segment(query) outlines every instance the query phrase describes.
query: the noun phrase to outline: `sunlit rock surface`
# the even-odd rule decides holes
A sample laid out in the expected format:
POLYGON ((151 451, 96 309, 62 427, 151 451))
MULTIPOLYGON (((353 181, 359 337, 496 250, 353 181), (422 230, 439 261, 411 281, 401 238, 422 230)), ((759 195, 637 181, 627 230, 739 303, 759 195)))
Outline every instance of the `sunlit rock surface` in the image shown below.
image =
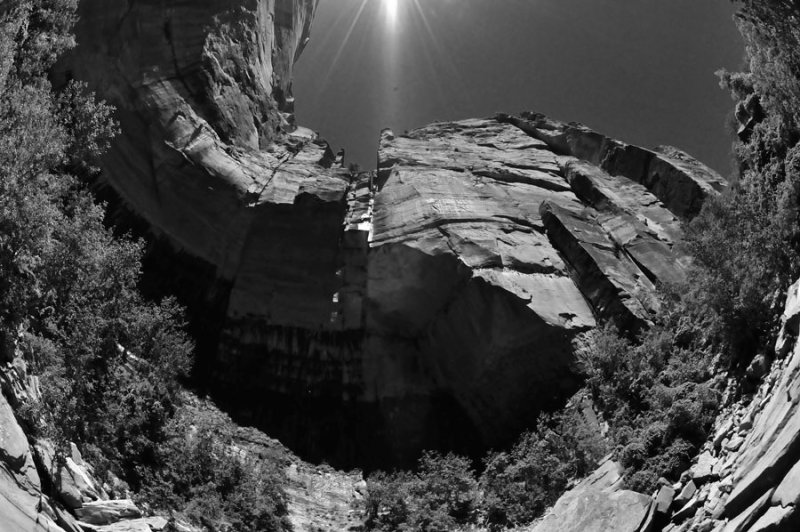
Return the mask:
POLYGON ((162 283, 150 293, 176 292, 190 308, 201 355, 196 377, 240 422, 256 424, 307 458, 343 465, 381 466, 413 462, 422 448, 444 447, 473 454, 506 442, 532 421, 540 409, 555 406, 575 390, 573 340, 607 319, 631 330, 646 325, 658 304, 653 291, 659 283, 681 280, 688 260, 680 248, 681 222, 697 213, 704 198, 725 186, 720 176, 676 149, 647 150, 615 141, 579 125, 559 123, 534 114, 436 124, 399 136, 385 130, 381 138, 378 173, 353 175, 342 168, 330 148, 312 132, 294 126, 291 91, 292 66, 307 39, 315 5, 312 0, 277 0, 128 2, 121 0, 82 0, 77 31, 79 47, 58 66, 55 79, 78 78, 115 106, 122 131, 103 164, 102 186, 114 191, 117 220, 147 231, 151 244, 144 284, 162 283))
POLYGON ((664 155, 610 140, 582 126, 569 126, 541 118, 537 123, 521 117, 500 116, 493 119, 434 124, 399 137, 386 130, 381 139, 368 272, 367 333, 368 353, 397 353, 391 358, 369 357, 386 385, 375 388, 386 393, 426 393, 419 385, 395 387, 406 363, 430 376, 431 390, 444 389, 459 403, 486 443, 496 444, 529 421, 531 413, 576 386, 570 370, 575 335, 596 326, 596 319, 616 321, 621 327, 634 328, 646 324, 657 307, 655 285, 682 280, 688 261, 680 246, 681 222, 693 213, 681 207, 670 210, 660 198, 703 198, 725 184, 716 174, 684 155, 664 155), (572 128, 597 141, 597 150, 550 139, 572 128), (607 145, 619 146, 612 166, 596 151, 612 151, 607 145), (640 174, 627 171, 641 160, 650 160, 640 174))
POLYGON ((0 392, 0 529, 24 532, 64 532, 48 514, 46 509, 48 502, 43 498, 40 479, 35 466, 27 438, 17 421, 13 410, 0 392))
POLYGON ((639 532, 648 515, 651 502, 648 496, 628 490, 622 489, 622 466, 608 459, 597 470, 565 494, 540 520, 530 527, 522 529, 526 532, 564 532, 568 531, 595 532, 639 532))

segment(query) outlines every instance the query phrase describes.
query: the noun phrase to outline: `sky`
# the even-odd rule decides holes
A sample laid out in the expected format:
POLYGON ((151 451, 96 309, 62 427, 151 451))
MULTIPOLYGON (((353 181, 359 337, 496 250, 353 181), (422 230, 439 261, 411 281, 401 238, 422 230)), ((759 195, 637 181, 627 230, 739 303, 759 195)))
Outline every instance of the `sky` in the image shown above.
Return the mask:
POLYGON ((488 117, 500 112, 538 111, 558 120, 581 122, 611 137, 648 147, 666 143, 683 149, 727 176, 731 166, 731 137, 726 123, 734 102, 720 87, 714 72, 721 68, 738 69, 743 66, 743 44, 732 20, 734 8, 729 0, 320 0, 309 44, 297 64, 293 86, 298 123, 319 132, 335 149, 346 148, 346 160, 367 169, 375 168, 380 130, 389 126, 398 134, 436 121, 488 117))

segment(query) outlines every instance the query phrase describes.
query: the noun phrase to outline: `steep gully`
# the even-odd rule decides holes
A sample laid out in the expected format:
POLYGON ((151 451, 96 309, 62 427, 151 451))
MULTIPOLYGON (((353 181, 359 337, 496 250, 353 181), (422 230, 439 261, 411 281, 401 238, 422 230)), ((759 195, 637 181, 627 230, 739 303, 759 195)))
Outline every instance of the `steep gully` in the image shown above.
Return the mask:
POLYGON ((382 132, 377 172, 351 175, 316 134, 293 124, 290 70, 308 37, 316 2, 303 0, 167 1, 82 0, 77 49, 61 63, 54 76, 81 78, 115 106, 123 131, 104 160, 99 192, 114 200, 116 221, 149 236, 145 285, 152 294, 176 292, 190 310, 201 353, 195 380, 241 423, 259 427, 309 460, 369 468, 409 464, 424 448, 445 448, 473 454, 508 443, 543 410, 560 405, 579 385, 573 368, 576 338, 608 319, 629 330, 644 326, 657 305, 655 284, 682 279, 688 258, 681 250, 681 222, 697 213, 704 198, 725 188, 724 179, 674 147, 648 150, 616 141, 577 124, 564 124, 533 113, 435 124, 399 136, 382 132))

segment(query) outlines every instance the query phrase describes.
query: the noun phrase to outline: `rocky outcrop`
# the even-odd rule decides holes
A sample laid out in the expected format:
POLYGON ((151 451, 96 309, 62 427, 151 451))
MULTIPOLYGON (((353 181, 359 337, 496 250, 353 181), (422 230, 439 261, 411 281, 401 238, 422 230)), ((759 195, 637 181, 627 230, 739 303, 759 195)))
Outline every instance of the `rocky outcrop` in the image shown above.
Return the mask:
POLYGON ((367 492, 367 485, 359 471, 344 473, 325 466, 313 467, 296 459, 286 469, 288 484, 285 490, 288 502, 288 519, 294 531, 308 531, 341 532, 362 530, 365 516, 365 499, 367 492))
POLYGON ((316 1, 280 0, 129 2, 122 0, 84 0, 79 6, 78 47, 57 66, 56 79, 80 78, 116 107, 122 132, 102 162, 102 188, 109 189, 144 226, 159 256, 147 259, 151 271, 165 279, 165 291, 176 291, 192 308, 204 358, 198 362, 199 377, 246 420, 258 420, 286 440, 316 439, 315 424, 331 411, 299 427, 296 408, 288 422, 283 414, 299 398, 317 399, 324 389, 323 403, 347 395, 349 362, 360 349, 361 312, 348 298, 337 299, 337 291, 342 285, 343 225, 351 186, 348 172, 333 166, 335 155, 314 133, 293 126, 291 87, 292 68, 307 39, 316 1))
POLYGON ((693 213, 681 208, 670 209, 659 199, 712 193, 724 183, 719 177, 686 156, 668 156, 606 139, 585 127, 546 122, 547 129, 522 117, 499 116, 493 119, 434 124, 399 137, 388 131, 382 133, 368 264, 367 301, 367 351, 379 377, 385 380, 383 400, 391 393, 422 396, 443 390, 453 397, 488 445, 497 445, 531 421, 531 414, 574 389, 572 341, 578 334, 595 326, 596 320, 613 320, 626 329, 644 326, 658 306, 655 285, 682 280, 688 261, 680 246, 681 222, 693 213), (618 145, 613 164, 601 164, 601 157, 576 140, 576 146, 550 140, 556 128, 574 128, 597 141, 600 153, 618 145), (428 379, 413 378, 409 364, 428 379), (641 175, 629 171, 641 159, 641 175), (376 357, 371 354, 398 353, 392 357, 376 357))
POLYGON ((568 531, 603 532, 607 531, 622 532, 638 532, 648 517, 651 505, 650 497, 622 488, 622 466, 608 459, 591 475, 582 481, 561 498, 553 508, 535 524, 523 530, 527 532, 561 532, 568 531))
POLYGON ((658 305, 653 292, 658 283, 681 280, 688 259, 680 248, 680 221, 696 214, 705 196, 725 186, 717 174, 675 149, 648 150, 616 141, 576 124, 562 124, 534 114, 437 124, 400 136, 383 132, 377 174, 350 175, 325 142, 293 123, 291 88, 292 65, 306 40, 316 3, 311 0, 277 0, 129 2, 121 0, 82 0, 77 33, 79 46, 56 68, 55 79, 79 78, 115 106, 122 131, 102 163, 102 183, 145 226, 156 251, 148 260, 150 278, 162 276, 191 308, 202 354, 197 378, 243 422, 257 424, 308 458, 370 467, 413 461, 422 448, 443 447, 474 453, 510 440, 544 408, 556 405, 575 390, 573 339, 602 320, 631 329, 645 326, 658 305))
POLYGON ((80 508, 85 504, 108 498, 106 493, 93 477, 91 469, 83 460, 76 446, 72 443, 70 456, 57 457, 52 442, 46 440, 42 440, 35 443, 34 447, 35 457, 39 462, 39 466, 58 499, 70 510, 75 510, 80 508))
MULTIPOLYGON (((285 495, 287 511, 286 518, 295 532, 342 532, 362 530, 366 514, 367 485, 361 472, 357 470, 346 472, 339 471, 327 465, 312 465, 300 459, 280 442, 255 429, 235 426, 229 417, 207 402, 187 397, 185 417, 189 419, 213 418, 220 426, 229 427, 231 450, 251 467, 266 467, 282 471, 284 475, 281 487, 285 495)), ((184 532, 201 532, 196 529, 187 528, 184 532)), ((173 523, 177 532, 182 530, 173 523)))
POLYGON ((34 463, 27 438, 17 421, 13 411, 4 396, 0 395, 0 525, 3 529, 24 532, 64 532, 56 523, 57 516, 47 500, 42 495, 41 482, 34 463))
POLYGON ((142 513, 131 500, 102 500, 85 503, 80 508, 76 509, 76 514, 83 522, 93 525, 109 525, 120 521, 124 519, 137 519, 142 517, 142 513))
POLYGON ((610 138, 577 123, 563 124, 536 113, 524 113, 519 117, 503 117, 538 139, 542 140, 556 152, 570 155, 598 166, 610 174, 622 176, 646 186, 670 211, 683 218, 690 218, 698 213, 706 196, 710 193, 722 191, 726 186, 726 180, 689 155, 673 147, 663 146, 651 151, 610 138))

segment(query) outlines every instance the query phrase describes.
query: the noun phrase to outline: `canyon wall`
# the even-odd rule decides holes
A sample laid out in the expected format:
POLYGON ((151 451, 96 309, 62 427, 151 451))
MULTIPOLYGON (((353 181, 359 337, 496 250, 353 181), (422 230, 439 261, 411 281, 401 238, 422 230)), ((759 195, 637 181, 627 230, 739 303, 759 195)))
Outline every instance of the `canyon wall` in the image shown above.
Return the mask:
POLYGON ((368 467, 410 463, 423 448, 443 447, 473 454, 509 441, 544 409, 557 405, 576 388, 574 349, 580 334, 607 320, 631 331, 646 325, 657 304, 655 286, 682 279, 688 259, 681 249, 681 222, 697 214, 704 198, 725 188, 724 179, 674 147, 648 150, 608 138, 581 125, 560 123, 532 113, 436 124, 401 135, 382 132, 377 173, 350 174, 318 135, 293 124, 291 88, 292 67, 307 39, 316 3, 310 0, 168 1, 82 0, 77 32, 79 47, 58 65, 56 79, 80 78, 116 107, 122 131, 102 163, 101 186, 114 193, 121 222, 135 218, 153 244, 149 276, 170 279, 163 291, 175 291, 190 307, 201 344, 197 386, 206 387, 240 422, 258 425, 308 459, 368 467))

